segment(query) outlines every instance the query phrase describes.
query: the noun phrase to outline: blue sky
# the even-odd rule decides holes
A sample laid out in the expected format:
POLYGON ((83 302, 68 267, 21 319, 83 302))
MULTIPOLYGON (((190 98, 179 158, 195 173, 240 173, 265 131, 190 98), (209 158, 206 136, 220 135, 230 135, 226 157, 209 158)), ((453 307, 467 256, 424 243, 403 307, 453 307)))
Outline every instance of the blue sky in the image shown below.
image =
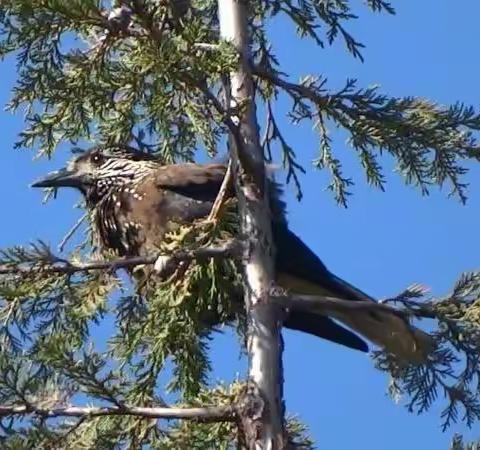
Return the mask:
MULTIPOLYGON (((475 235, 480 227, 478 204, 480 200, 480 170, 474 167, 470 175, 470 200, 465 207, 446 196, 446 192, 432 192, 430 197, 422 198, 414 188, 405 187, 397 175, 391 173, 392 161, 386 160, 389 181, 386 193, 378 192, 366 186, 358 164, 340 133, 334 133, 336 155, 344 161, 345 171, 357 180, 348 210, 337 207, 329 193, 324 191, 327 180, 326 174, 311 171, 302 178, 305 196, 300 204, 289 191, 288 196, 291 226, 334 272, 373 295, 383 297, 397 293, 414 281, 429 285, 434 294, 446 294, 462 271, 478 269, 479 245, 475 235)), ((384 92, 394 95, 420 95, 447 105, 458 100, 480 107, 478 41, 478 22, 480 3, 470 1, 404 0, 398 4, 396 17, 370 14, 363 10, 362 18, 350 27, 366 46, 363 64, 347 55, 340 42, 325 50, 295 40, 293 31, 284 21, 276 20, 271 26, 274 48, 293 80, 306 73, 326 74, 332 87, 339 87, 348 76, 358 78, 360 85, 380 84, 384 92)), ((342 450, 357 448, 401 450, 407 448, 446 449, 454 431, 462 432, 469 438, 480 438, 480 434, 459 425, 441 434, 438 408, 418 417, 409 413, 403 406, 394 404, 385 393, 388 379, 375 370, 369 357, 316 339, 291 332, 285 332, 285 392, 288 411, 299 415, 309 426, 320 448, 342 450)), ((33 151, 13 149, 13 144, 23 125, 22 116, 0 112, 2 143, 0 153, 2 206, 6 212, 0 223, 0 247, 29 242, 39 237, 55 245, 80 213, 73 208, 77 196, 71 192, 63 192, 56 201, 42 206, 40 193, 27 187, 33 179, 59 165, 66 155, 59 154, 51 161, 33 160, 33 151)), ((217 338, 212 345, 216 379, 231 379, 245 364, 232 349, 235 344, 229 333, 217 338)), ((308 127, 293 127, 281 120, 287 138, 307 165, 316 155, 318 143, 314 132, 308 127)), ((8 61, 0 66, 0 104, 5 104, 16 76, 15 65, 8 61)), ((105 330, 99 330, 97 339, 105 339, 105 330)), ((276 111, 283 111, 283 102, 276 111)))

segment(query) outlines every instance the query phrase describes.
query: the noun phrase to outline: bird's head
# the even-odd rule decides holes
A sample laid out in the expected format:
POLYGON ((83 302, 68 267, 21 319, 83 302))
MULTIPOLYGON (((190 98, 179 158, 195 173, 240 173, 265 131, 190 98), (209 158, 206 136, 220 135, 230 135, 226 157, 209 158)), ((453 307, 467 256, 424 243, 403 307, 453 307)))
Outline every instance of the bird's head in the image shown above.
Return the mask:
POLYGON ((79 189, 89 200, 99 200, 113 188, 138 181, 146 175, 160 163, 158 159, 147 153, 138 151, 127 146, 114 146, 102 147, 98 146, 81 153, 70 161, 65 168, 53 172, 32 184, 32 187, 41 188, 56 188, 69 187, 79 189))

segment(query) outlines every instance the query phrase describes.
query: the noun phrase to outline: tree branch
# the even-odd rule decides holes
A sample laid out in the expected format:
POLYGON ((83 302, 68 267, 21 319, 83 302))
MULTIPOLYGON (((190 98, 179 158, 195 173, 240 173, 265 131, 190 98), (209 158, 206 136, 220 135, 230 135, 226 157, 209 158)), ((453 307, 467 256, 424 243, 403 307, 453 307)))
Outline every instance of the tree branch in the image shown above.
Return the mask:
POLYGON ((397 315, 401 318, 406 320, 410 316, 416 316, 421 315, 420 311, 417 315, 414 311, 400 310, 384 304, 371 301, 362 301, 345 299, 328 296, 289 294, 283 295, 277 295, 273 294, 271 299, 285 307, 306 310, 306 311, 319 312, 326 314, 330 312, 349 313, 354 313, 359 311, 384 312, 388 312, 397 315))
MULTIPOLYGON (((136 257, 80 263, 73 263, 65 259, 50 255, 50 260, 29 261, 24 263, 0 265, 0 275, 14 274, 19 273, 44 272, 66 274, 73 274, 77 272, 85 272, 99 270, 114 270, 131 268, 140 265, 154 265, 158 259, 162 254, 136 257)), ((170 261, 185 261, 224 257, 238 257, 242 251, 242 245, 238 240, 233 240, 222 246, 206 247, 190 250, 180 250, 168 255, 170 261)))
POLYGON ((228 190, 232 184, 232 164, 231 160, 229 160, 226 172, 221 186, 211 210, 209 215, 206 221, 215 222, 220 219, 223 207, 225 203, 228 190))
POLYGON ((232 133, 234 139, 230 139, 230 153, 235 177, 242 233, 249 238, 243 266, 245 274, 244 279, 245 302, 248 323, 247 346, 249 358, 249 372, 248 389, 252 399, 246 412, 240 416, 247 449, 252 450, 280 450, 287 446, 284 427, 283 383, 282 356, 283 345, 280 332, 282 309, 270 299, 268 288, 274 280, 273 255, 274 248, 271 230, 271 218, 265 179, 265 168, 263 151, 260 142, 256 113, 255 92, 250 65, 250 41, 248 23, 249 2, 236 0, 219 0, 218 5, 221 37, 235 46, 240 56, 238 66, 230 75, 230 104, 226 106, 239 133, 232 133))
POLYGON ((264 70, 257 66, 252 65, 252 73, 257 76, 269 82, 282 89, 286 92, 295 100, 301 97, 308 99, 318 107, 326 106, 330 98, 327 96, 321 96, 313 89, 311 89, 307 86, 289 82, 277 76, 270 71, 264 70))
POLYGON ((13 416, 23 416, 32 415, 46 418, 67 417, 78 417, 82 418, 87 417, 112 416, 135 416, 146 418, 166 419, 170 420, 175 419, 184 419, 205 422, 236 421, 236 411, 235 406, 231 405, 227 406, 212 406, 185 408, 163 407, 137 407, 133 406, 115 407, 82 407, 76 406, 54 407, 43 407, 39 405, 30 404, 28 405, 14 405, 8 406, 0 405, 0 417, 13 416))

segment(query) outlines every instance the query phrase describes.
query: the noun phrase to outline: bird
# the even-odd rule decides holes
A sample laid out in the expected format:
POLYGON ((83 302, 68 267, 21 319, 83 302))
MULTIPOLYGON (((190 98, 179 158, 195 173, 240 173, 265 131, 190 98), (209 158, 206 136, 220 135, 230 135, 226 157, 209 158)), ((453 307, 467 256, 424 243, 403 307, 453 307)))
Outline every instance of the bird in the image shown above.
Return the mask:
MULTIPOLYGON (((64 168, 49 174, 31 185, 36 188, 75 188, 84 196, 87 210, 91 213, 93 230, 99 237, 101 249, 112 252, 121 257, 151 256, 159 247, 166 234, 180 224, 191 224, 208 216, 222 184, 227 168, 226 164, 216 163, 199 164, 195 163, 163 164, 161 160, 152 154, 124 145, 117 144, 93 147, 74 157, 64 168)), ((362 352, 369 352, 368 340, 407 363, 420 364, 425 362, 432 350, 432 339, 429 334, 410 324, 400 315, 388 310, 356 310, 350 313, 329 311, 328 315, 292 307, 287 310, 283 327, 307 333, 362 352)), ((276 284, 290 293, 333 297, 350 301, 375 302, 375 299, 331 272, 321 260, 289 227, 280 186, 271 180, 267 183, 272 213, 272 234, 276 252, 274 259, 276 284)), ((234 189, 227 195, 234 196, 234 189)))

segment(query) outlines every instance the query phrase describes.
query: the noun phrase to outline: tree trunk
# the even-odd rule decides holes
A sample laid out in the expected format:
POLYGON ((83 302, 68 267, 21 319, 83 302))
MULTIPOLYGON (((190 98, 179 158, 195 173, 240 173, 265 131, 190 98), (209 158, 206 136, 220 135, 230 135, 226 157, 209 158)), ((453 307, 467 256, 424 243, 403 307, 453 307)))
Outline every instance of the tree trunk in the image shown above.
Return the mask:
POLYGON ((265 176, 263 152, 260 145, 254 95, 254 87, 251 74, 249 60, 250 53, 247 20, 248 2, 239 0, 218 0, 221 37, 234 43, 242 57, 238 69, 230 75, 230 94, 231 106, 239 109, 237 115, 231 119, 238 127, 239 132, 235 144, 230 149, 238 192, 240 213, 242 220, 242 234, 249 237, 249 245, 244 259, 245 287, 245 300, 249 324, 248 338, 249 370, 248 392, 245 398, 242 421, 247 447, 251 449, 274 450, 285 448, 283 389, 281 322, 282 310, 271 301, 269 292, 274 280, 273 265, 273 248, 271 229, 271 221, 265 182, 265 176))

